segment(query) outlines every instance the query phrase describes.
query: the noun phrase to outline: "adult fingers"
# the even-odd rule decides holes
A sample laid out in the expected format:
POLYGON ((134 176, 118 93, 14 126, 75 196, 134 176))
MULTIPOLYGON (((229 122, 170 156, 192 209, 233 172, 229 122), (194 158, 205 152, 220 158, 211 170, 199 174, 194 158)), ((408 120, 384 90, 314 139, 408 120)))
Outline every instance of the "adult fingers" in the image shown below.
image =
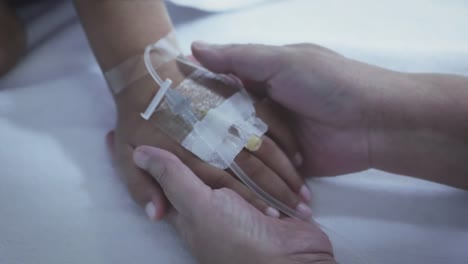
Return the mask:
MULTIPOLYGON (((244 45, 237 44, 225 45, 212 45, 200 42, 194 42, 192 45, 192 53, 199 62, 210 70, 219 73, 231 73, 243 80, 259 82, 268 82, 274 78, 278 72, 286 66, 285 62, 287 57, 285 55, 282 47, 252 44, 244 45)), ((269 86, 261 86, 265 88, 269 86)))

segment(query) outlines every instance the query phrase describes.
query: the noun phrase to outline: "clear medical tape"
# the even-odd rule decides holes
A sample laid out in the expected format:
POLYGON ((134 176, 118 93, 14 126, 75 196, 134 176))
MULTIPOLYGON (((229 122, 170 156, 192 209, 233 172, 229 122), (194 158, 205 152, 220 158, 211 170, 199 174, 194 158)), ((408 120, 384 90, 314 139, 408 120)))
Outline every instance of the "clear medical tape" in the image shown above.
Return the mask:
MULTIPOLYGON (((180 117, 187 123, 192 126, 194 130, 191 132, 200 135, 210 135, 209 131, 205 131, 206 126, 195 126, 199 121, 196 115, 191 108, 189 102, 179 93, 171 87, 173 83, 169 78, 163 81, 152 64, 150 53, 157 46, 151 45, 145 49, 144 58, 144 62, 147 69, 153 79, 160 87, 159 91, 155 94, 148 107, 141 115, 144 119, 148 120, 154 112, 163 99, 164 97, 168 105, 172 112, 180 117)), ((210 140, 204 137, 199 137, 225 164, 241 181, 261 199, 272 207, 289 216, 296 219, 307 220, 309 219, 305 219, 293 209, 275 198, 266 192, 255 183, 244 171, 238 164, 227 156, 226 153, 219 149, 215 149, 210 142, 210 140)), ((183 63, 188 63, 197 68, 202 68, 195 64, 188 62, 177 57, 177 60, 183 63)))
MULTIPOLYGON (((142 78, 148 74, 148 68, 145 64, 144 56, 140 55, 136 55, 128 59, 112 69, 104 73, 105 77, 109 86, 114 94, 118 94, 133 83, 142 78)), ((165 54, 157 57, 157 59, 150 58, 152 64, 157 69, 174 58, 178 53, 178 47, 175 32, 172 31, 163 39, 157 42, 158 46, 164 47, 165 54)))
MULTIPOLYGON (((162 54, 156 58, 149 55, 152 49, 156 47, 156 43, 146 49, 144 55, 138 55, 128 59, 114 68, 104 74, 114 94, 118 94, 127 87, 138 80, 149 74, 156 82, 160 86, 160 90, 151 101, 147 109, 142 115, 144 119, 148 120, 165 97, 171 100, 173 106, 178 101, 185 99, 181 95, 171 89, 173 83, 170 79, 162 80, 156 71, 162 66, 168 62, 175 60, 179 62, 190 66, 195 69, 202 71, 207 71, 206 69, 181 57, 177 45, 175 34, 173 31, 164 38, 157 42, 158 47, 164 47, 166 53, 162 54)), ((220 153, 216 152, 220 159, 224 161, 237 177, 251 190, 261 199, 271 206, 292 218, 301 219, 296 211, 279 201, 266 192, 261 188, 234 162, 232 162, 220 153)), ((338 261, 360 264, 371 263, 355 248, 351 247, 353 241, 340 235, 335 232, 323 222, 315 221, 329 236, 333 243, 335 251, 343 253, 335 255, 338 261)), ((185 117, 191 122, 197 122, 197 119, 193 112, 185 117)), ((205 143, 213 149, 209 142, 205 143)), ((193 132, 198 133, 198 128, 193 132)), ((224 81, 232 79, 222 79, 224 81)), ((302 219, 307 221, 310 219, 302 219)), ((214 75, 209 77, 215 77, 214 75)))

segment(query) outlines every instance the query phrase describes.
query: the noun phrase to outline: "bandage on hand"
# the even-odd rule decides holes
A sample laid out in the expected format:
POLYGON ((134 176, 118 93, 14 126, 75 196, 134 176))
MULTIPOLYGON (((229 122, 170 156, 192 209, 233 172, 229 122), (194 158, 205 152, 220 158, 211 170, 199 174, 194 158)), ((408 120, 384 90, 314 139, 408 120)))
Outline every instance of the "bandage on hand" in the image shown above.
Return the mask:
MULTIPOLYGON (((208 184, 213 188, 227 187, 236 191, 262 211, 272 216, 279 216, 278 212, 259 199, 230 173, 212 166, 201 160, 178 144, 193 130, 188 127, 169 111, 159 108, 148 122, 140 118, 134 118, 135 113, 143 111, 146 106, 142 104, 139 109, 129 110, 126 106, 120 107, 118 103, 119 113, 119 124, 117 128, 115 152, 119 158, 119 165, 128 183, 130 190, 137 201, 143 205, 151 203, 157 207, 153 219, 160 218, 166 209, 165 199, 159 187, 147 175, 135 168, 131 161, 131 149, 140 145, 150 145, 162 148, 174 153, 208 184)), ((292 164, 292 160, 297 152, 297 148, 293 139, 287 128, 282 121, 276 114, 277 110, 273 109, 271 102, 263 101, 254 104, 258 114, 270 127, 269 134, 263 136, 261 141, 256 137, 249 138, 246 145, 252 150, 257 151, 242 150, 234 159, 252 179, 267 192, 289 206, 295 208, 307 217, 312 213, 306 204, 310 199, 310 195, 301 177, 292 164), (275 137, 276 142, 271 139, 270 135, 275 137)), ((194 85, 179 85, 196 70, 174 60, 163 63, 157 70, 160 75, 173 80, 175 89, 191 98, 193 107, 199 116, 206 115, 213 106, 217 106, 236 92, 232 87, 228 87, 221 82, 208 79, 203 79, 194 85), (210 87, 211 89, 197 90, 196 84, 210 87)), ((133 96, 139 96, 138 89, 140 89, 142 98, 132 101, 145 102, 152 98, 148 94, 148 86, 152 90, 151 95, 157 91, 157 85, 151 82, 149 78, 144 77, 131 88, 133 96)), ((125 98, 120 98, 121 102, 125 103, 125 98)))

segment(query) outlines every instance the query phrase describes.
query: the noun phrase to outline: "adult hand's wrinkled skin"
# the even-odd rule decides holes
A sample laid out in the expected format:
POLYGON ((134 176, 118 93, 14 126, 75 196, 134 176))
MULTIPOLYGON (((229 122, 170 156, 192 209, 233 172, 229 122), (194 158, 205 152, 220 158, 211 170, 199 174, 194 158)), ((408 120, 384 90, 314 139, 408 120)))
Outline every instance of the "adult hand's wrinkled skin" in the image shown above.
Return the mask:
POLYGON ((195 43, 193 47, 194 56, 206 67, 215 72, 232 73, 242 79, 250 91, 269 98, 289 111, 288 124, 299 141, 304 158, 304 170, 307 176, 314 175, 327 176, 359 171, 370 167, 370 124, 372 120, 372 98, 378 91, 371 86, 368 76, 391 76, 391 72, 372 66, 348 59, 328 49, 310 44, 293 45, 280 47, 259 45, 232 45, 220 46, 195 43))
POLYGON ((206 67, 215 72, 234 74, 243 80, 249 90, 274 102, 284 109, 289 116, 287 125, 292 131, 299 144, 304 160, 302 169, 306 176, 331 176, 356 172, 371 168, 420 178, 467 189, 466 173, 468 169, 467 156, 467 134, 466 109, 468 78, 450 74, 406 73, 389 70, 350 59, 325 48, 311 44, 288 45, 283 47, 259 45, 210 45, 195 43, 192 48, 194 56, 206 67))
POLYGON ((327 236, 314 224, 288 218, 277 219, 266 216, 230 189, 224 188, 214 190, 205 184, 186 166, 175 155, 163 150, 147 146, 143 146, 136 149, 134 153, 134 160, 137 165, 151 174, 161 187, 170 203, 173 207, 168 215, 168 219, 175 227, 188 244, 195 257, 202 263, 213 264, 223 263, 228 264, 253 264, 276 263, 280 264, 297 263, 310 263, 330 264, 335 263, 333 258, 332 247, 327 236))

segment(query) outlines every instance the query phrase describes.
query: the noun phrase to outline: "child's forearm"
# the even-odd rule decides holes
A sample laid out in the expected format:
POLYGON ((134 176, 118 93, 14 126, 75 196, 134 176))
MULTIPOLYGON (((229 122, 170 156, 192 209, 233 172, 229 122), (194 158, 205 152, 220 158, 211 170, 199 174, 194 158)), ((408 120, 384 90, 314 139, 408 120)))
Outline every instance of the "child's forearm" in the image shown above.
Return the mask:
MULTIPOLYGON (((163 0, 75 0, 75 4, 92 48, 103 72, 106 72, 133 56, 143 54, 146 46, 159 40, 169 33, 172 29, 172 25, 163 0)), ((151 97, 157 88, 153 81, 149 78, 142 78, 131 85, 124 91, 114 96, 117 107, 119 113, 119 117, 128 121, 133 120, 135 123, 139 117, 139 112, 143 111, 151 97)))
POLYGON ((106 71, 130 57, 138 54, 142 54, 147 45, 155 42, 164 36, 171 30, 172 26, 163 1, 161 0, 94 0, 75 0, 74 2, 89 40, 90 44, 103 71, 106 71))

